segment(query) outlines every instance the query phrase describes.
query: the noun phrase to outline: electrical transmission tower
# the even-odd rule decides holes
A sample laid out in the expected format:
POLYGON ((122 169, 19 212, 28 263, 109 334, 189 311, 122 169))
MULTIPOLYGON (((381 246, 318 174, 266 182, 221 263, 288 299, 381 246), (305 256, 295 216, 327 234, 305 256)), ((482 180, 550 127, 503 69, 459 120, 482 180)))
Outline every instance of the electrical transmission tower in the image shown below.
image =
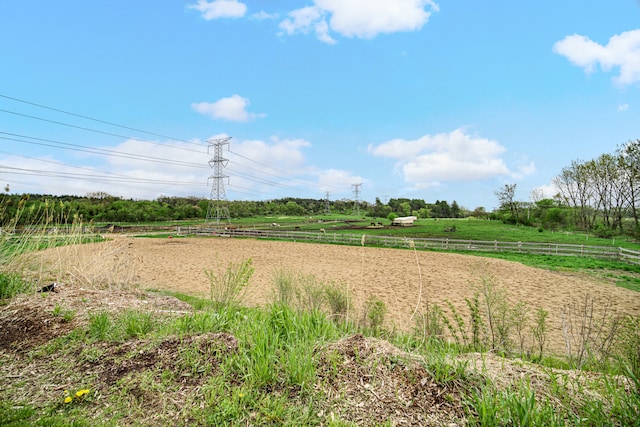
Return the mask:
POLYGON ((228 204, 225 193, 224 180, 227 176, 222 173, 228 162, 228 159, 224 158, 222 154, 223 147, 229 144, 230 137, 225 137, 207 141, 209 145, 207 151, 210 155, 213 148, 213 157, 208 163, 213 170, 213 174, 208 177, 208 183, 212 181, 211 191, 206 219, 207 222, 212 221, 214 218, 218 227, 221 220, 226 218, 229 223, 230 219, 228 204))
POLYGON ((325 208, 324 213, 328 215, 330 214, 330 207, 329 196, 329 192, 325 192, 325 208))
POLYGON ((354 184, 351 185, 354 189, 354 201, 353 214, 357 216, 361 215, 360 214, 359 208, 359 201, 360 189, 362 185, 362 183, 358 183, 354 184))

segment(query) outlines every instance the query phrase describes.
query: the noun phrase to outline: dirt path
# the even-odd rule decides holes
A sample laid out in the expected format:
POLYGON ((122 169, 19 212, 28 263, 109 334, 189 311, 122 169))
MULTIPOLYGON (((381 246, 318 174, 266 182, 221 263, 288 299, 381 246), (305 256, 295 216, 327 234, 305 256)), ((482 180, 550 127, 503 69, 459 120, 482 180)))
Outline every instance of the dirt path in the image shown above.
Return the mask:
POLYGON ((204 269, 214 269, 219 262, 224 266, 250 257, 255 271, 245 300, 249 306, 265 305, 271 301, 275 273, 280 270, 306 275, 312 275, 321 280, 345 283, 349 287, 357 313, 362 313, 362 306, 369 296, 374 295, 384 301, 388 309, 387 323, 403 330, 410 330, 414 325, 412 314, 424 310, 427 303, 445 306, 445 301, 451 301, 468 319, 465 298, 471 298, 483 279, 491 277, 492 283, 506 291, 511 302, 525 301, 532 311, 540 307, 548 311, 549 348, 558 353, 565 351, 560 316, 562 307, 590 295, 600 308, 609 300, 617 313, 640 316, 640 294, 582 274, 553 272, 525 266, 514 262, 465 255, 405 250, 227 238, 182 238, 164 239, 123 237, 118 240, 126 252, 126 258, 135 272, 135 279, 142 287, 170 290, 202 296, 208 296, 209 285, 204 269))

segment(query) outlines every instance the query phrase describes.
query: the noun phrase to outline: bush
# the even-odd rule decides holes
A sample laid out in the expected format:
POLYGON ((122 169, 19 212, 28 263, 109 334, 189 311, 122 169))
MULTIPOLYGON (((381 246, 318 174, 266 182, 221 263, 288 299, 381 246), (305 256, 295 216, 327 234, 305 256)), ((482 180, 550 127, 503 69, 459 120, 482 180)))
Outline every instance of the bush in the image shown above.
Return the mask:
POLYGON ((370 296, 366 302, 366 319, 369 326, 371 328, 375 331, 379 329, 382 325, 387 311, 387 308, 384 302, 375 296, 370 296))
POLYGON ((205 270, 205 273, 210 283, 210 297, 213 302, 220 305, 239 304, 243 298, 246 287, 254 271, 251 258, 249 258, 237 264, 229 263, 224 272, 219 264, 217 270, 205 270))
POLYGON ((335 322, 342 318, 346 321, 348 320, 348 313, 351 305, 350 304, 348 292, 344 284, 330 284, 325 287, 325 293, 327 305, 329 306, 330 314, 335 322))

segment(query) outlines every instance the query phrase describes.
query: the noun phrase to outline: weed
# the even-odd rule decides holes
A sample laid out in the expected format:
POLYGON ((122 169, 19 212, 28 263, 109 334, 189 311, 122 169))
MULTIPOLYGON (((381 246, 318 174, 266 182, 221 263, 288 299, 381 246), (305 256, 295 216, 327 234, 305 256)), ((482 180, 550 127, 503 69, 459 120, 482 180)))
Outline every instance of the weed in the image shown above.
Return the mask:
POLYGON ((561 312, 561 320, 567 355, 570 363, 574 368, 581 369, 587 362, 594 362, 600 364, 608 363, 615 337, 622 323, 620 317, 613 314, 611 302, 606 302, 600 307, 599 314, 595 306, 596 300, 590 295, 586 293, 580 301, 574 301, 564 306, 561 312))
POLYGON ((210 288, 210 297, 213 302, 218 305, 232 305, 239 304, 243 298, 246 288, 253 273, 252 260, 249 258, 237 263, 230 262, 224 271, 219 264, 217 270, 206 269, 205 274, 209 280, 210 288))
POLYGON ((74 310, 70 309, 64 309, 58 304, 57 303, 52 311, 52 315, 55 317, 59 317, 62 318, 63 322, 68 322, 72 321, 75 317, 76 313, 74 310))
POLYGON ((453 338, 457 345, 465 347, 467 346, 469 341, 466 330, 466 326, 465 322, 463 318, 460 314, 457 309, 450 300, 444 300, 448 307, 451 315, 453 319, 453 322, 449 320, 447 316, 442 316, 443 322, 451 334, 453 338))
POLYGON ((538 352, 538 359, 541 360, 543 356, 544 347, 546 342, 547 334, 547 325, 546 320, 548 316, 548 311, 541 308, 538 308, 535 313, 534 324, 531 328, 531 332, 533 336, 535 348, 538 352))
POLYGON ((274 275, 274 282, 275 288, 274 303, 290 306, 293 304, 297 289, 296 286, 295 276, 291 273, 285 270, 278 269, 274 275))
MULTIPOLYGON (((627 316, 622 320, 618 335, 614 345, 614 353, 623 369, 624 373, 630 372, 634 378, 640 378, 640 317, 627 316)), ((638 389, 640 393, 640 387, 638 389)))
POLYGON ((155 326, 155 322, 152 313, 148 312, 143 312, 132 310, 127 310, 119 316, 118 322, 122 324, 126 338, 136 338, 144 336, 153 330, 155 326))
POLYGON ((375 296, 370 296, 367 300, 365 306, 365 317, 368 325, 375 333, 382 326, 387 310, 387 308, 384 302, 375 296))
POLYGON ((526 302, 521 301, 512 306, 511 313, 511 318, 516 334, 517 341, 519 353, 522 358, 526 352, 525 348, 525 344, 527 336, 525 333, 529 318, 529 309, 526 302))
POLYGON ((22 279, 20 275, 16 273, 7 272, 5 273, 0 273, 0 300, 13 298, 20 294, 33 292, 33 285, 30 283, 22 279))
POLYGON ((423 347, 428 344, 441 340, 445 330, 443 324, 446 320, 444 317, 442 310, 438 305, 434 304, 432 305, 428 305, 425 311, 418 314, 418 316, 414 319, 415 325, 412 332, 413 337, 419 341, 419 347, 423 347))
POLYGON ((479 293, 475 292, 472 299, 465 298, 465 301, 470 311, 470 320, 471 324, 472 340, 471 344, 474 351, 481 351, 484 347, 484 342, 483 335, 485 332, 485 325, 481 313, 479 293))
POLYGON ((313 275, 301 275, 296 277, 296 291, 297 307, 299 311, 306 312, 321 311, 325 303, 325 284, 313 275))
POLYGON ((348 320, 348 313, 351 307, 349 300, 348 290, 345 284, 341 283, 329 283, 324 289, 327 303, 329 307, 331 317, 335 322, 339 322, 341 320, 346 323, 348 320))
POLYGON ((104 341, 109 339, 113 334, 113 323, 110 314, 107 312, 101 311, 103 312, 91 313, 89 315, 89 336, 95 340, 104 341))

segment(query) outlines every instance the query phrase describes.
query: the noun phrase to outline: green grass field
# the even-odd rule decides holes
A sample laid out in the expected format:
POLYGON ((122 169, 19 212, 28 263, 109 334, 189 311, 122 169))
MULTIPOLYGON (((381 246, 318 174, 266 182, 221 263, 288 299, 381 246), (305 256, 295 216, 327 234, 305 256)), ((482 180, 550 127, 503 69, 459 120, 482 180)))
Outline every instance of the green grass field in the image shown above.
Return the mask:
MULTIPOLYGON (((385 218, 368 218, 338 215, 325 215, 311 217, 275 216, 222 220, 220 226, 230 225, 243 228, 273 230, 277 228, 284 230, 317 231, 323 228, 326 232, 339 233, 396 236, 415 238, 443 238, 467 240, 518 242, 534 242, 619 247, 640 250, 640 242, 628 236, 616 236, 612 238, 600 238, 582 231, 562 230, 547 230, 534 227, 505 224, 499 221, 481 220, 471 218, 459 219, 425 219, 417 220, 412 227, 391 226, 391 221, 385 218), (384 227, 378 228, 370 227, 371 223, 382 223, 384 227)), ((135 224, 138 227, 151 229, 161 226, 170 228, 175 227, 194 227, 210 225, 215 226, 215 222, 190 222, 135 224)), ((134 224, 121 224, 126 227, 134 224)))

